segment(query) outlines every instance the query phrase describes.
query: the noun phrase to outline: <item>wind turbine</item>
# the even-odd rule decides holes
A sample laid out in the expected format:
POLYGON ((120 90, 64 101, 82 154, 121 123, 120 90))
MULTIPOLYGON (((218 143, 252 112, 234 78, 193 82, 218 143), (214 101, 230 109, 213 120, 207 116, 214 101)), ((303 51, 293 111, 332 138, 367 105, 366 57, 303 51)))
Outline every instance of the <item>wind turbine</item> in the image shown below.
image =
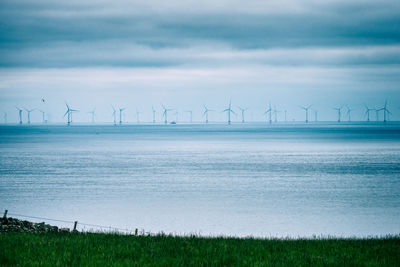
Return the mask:
POLYGON ((96 108, 95 108, 91 111, 87 112, 87 113, 92 115, 92 123, 96 122, 95 121, 95 114, 96 108))
POLYGON ((241 108, 239 105, 238 107, 241 112, 242 122, 243 124, 245 122, 245 118, 244 115, 245 111, 249 110, 247 109, 249 108, 241 108))
POLYGON ((350 123, 351 119, 351 111, 355 110, 353 109, 352 109, 347 105, 346 104, 347 112, 346 114, 348 115, 348 120, 350 123))
POLYGON ((113 117, 114 125, 116 125, 116 109, 112 106, 111 106, 113 110, 112 115, 113 117))
POLYGON ((65 103, 67 108, 67 110, 65 114, 64 113, 64 118, 67 114, 69 116, 67 116, 68 118, 67 123, 68 127, 72 121, 72 113, 74 112, 78 112, 78 110, 71 109, 67 103, 65 103))
POLYGON ((231 105, 231 99, 229 102, 229 107, 226 109, 222 111, 224 112, 228 112, 228 125, 232 124, 231 123, 231 113, 235 114, 236 116, 236 113, 232 110, 231 105))
POLYGON ((269 124, 273 123, 272 122, 272 113, 271 102, 269 102, 269 107, 267 107, 267 109, 265 113, 264 113, 265 115, 269 114, 269 124))
POLYGON ((42 123, 46 123, 47 121, 45 119, 45 112, 41 110, 37 110, 42 113, 42 123))
POLYGON ((379 113, 380 109, 375 108, 374 110, 375 110, 376 117, 376 121, 379 121, 379 113))
POLYGON ((166 106, 162 105, 163 111, 164 123, 166 124, 168 123, 167 119, 168 111, 172 111, 174 109, 168 109, 164 107, 166 106))
POLYGON ((140 122, 140 118, 139 117, 140 113, 138 109, 136 107, 136 113, 137 121, 138 125, 140 122))
POLYGON ((155 122, 155 116, 156 112, 153 106, 152 107, 153 121, 154 124, 155 122))
POLYGON ((286 123, 287 121, 287 110, 284 110, 284 117, 286 123))
POLYGON ((18 110, 19 118, 19 124, 22 124, 22 112, 23 110, 17 107, 15 108, 18 110))
POLYGON ((383 110, 384 116, 384 121, 386 124, 387 120, 387 115, 392 114, 387 108, 387 100, 385 100, 384 108, 383 106, 380 110, 379 108, 379 112, 381 110, 383 110))
POLYGON ((318 110, 315 110, 314 108, 314 117, 316 123, 318 120, 318 110))
POLYGON ((122 112, 127 108, 119 108, 119 123, 121 126, 122 122, 122 112))
POLYGON ((192 110, 187 110, 186 112, 190 113, 190 123, 192 123, 192 112, 193 114, 192 110))
POLYGON ((341 110, 343 107, 343 106, 336 108, 334 108, 332 109, 337 110, 338 114, 338 121, 340 124, 341 118, 341 110))
POLYGON ((366 104, 365 106, 366 110, 365 115, 367 116, 367 120, 369 123, 370 119, 370 111, 374 110, 375 109, 369 108, 366 104))
POLYGON ((175 121, 177 124, 178 120, 179 113, 177 110, 175 113, 176 119, 175 121))
POLYGON ((27 110, 29 109, 24 108, 27 113, 28 122, 26 123, 30 124, 30 113, 36 109, 27 110))
POLYGON ((208 121, 208 112, 210 111, 214 111, 210 109, 208 109, 204 104, 204 106, 205 112, 204 110, 203 116, 207 117, 206 118, 205 122, 207 125, 208 121))
POLYGON ((7 124, 7 112, 4 112, 4 123, 7 124))
POLYGON ((308 105, 310 106, 301 106, 302 109, 305 110, 306 114, 306 118, 305 122, 308 123, 308 112, 312 105, 308 105))
POLYGON ((274 116, 274 122, 277 123, 278 121, 277 116, 280 111, 276 109, 275 105, 273 110, 274 116))

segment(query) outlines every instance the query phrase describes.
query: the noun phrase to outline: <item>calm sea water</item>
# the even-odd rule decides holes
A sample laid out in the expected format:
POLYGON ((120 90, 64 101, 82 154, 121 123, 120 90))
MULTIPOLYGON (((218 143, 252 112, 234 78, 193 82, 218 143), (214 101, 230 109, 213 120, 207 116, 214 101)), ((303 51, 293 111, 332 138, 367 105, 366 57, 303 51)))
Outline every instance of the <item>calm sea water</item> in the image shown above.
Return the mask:
MULTIPOLYGON (((355 236, 400 234, 400 125, 289 125, 271 126, 263 124, 242 125, 152 125, 110 126, 0 126, 0 207, 14 213, 132 229, 138 228, 153 233, 161 231, 178 234, 224 235, 269 237, 326 235, 355 236)), ((48 221, 53 224, 72 226, 65 223, 48 221)))

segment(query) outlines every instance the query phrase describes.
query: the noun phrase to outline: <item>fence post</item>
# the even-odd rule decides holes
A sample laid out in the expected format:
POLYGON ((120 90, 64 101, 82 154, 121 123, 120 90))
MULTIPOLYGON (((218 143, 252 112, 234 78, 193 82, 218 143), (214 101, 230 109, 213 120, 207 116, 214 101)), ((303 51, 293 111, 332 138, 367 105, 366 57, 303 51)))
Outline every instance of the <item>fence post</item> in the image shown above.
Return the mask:
POLYGON ((77 231, 76 229, 78 221, 75 221, 74 224, 73 230, 74 232, 77 231))
POLYGON ((8 218, 7 217, 8 210, 7 209, 4 211, 3 218, 4 219, 8 218))

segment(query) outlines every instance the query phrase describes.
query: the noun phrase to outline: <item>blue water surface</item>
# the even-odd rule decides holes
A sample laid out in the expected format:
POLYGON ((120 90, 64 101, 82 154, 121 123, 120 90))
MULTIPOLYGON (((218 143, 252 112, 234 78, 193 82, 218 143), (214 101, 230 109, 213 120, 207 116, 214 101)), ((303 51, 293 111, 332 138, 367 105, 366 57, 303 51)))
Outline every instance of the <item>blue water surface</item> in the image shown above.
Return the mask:
MULTIPOLYGON (((291 237, 319 235, 358 236, 400 234, 400 125, 394 123, 387 125, 358 124, 302 124, 292 125, 244 124, 224 125, 220 124, 168 125, 73 125, 69 127, 62 125, 0 126, 0 207, 14 213, 131 229, 155 233, 162 231, 177 234, 223 235, 269 237, 291 237)), ((81 229, 101 230, 97 227, 78 224, 81 229)), ((69 223, 47 221, 52 224, 72 227, 69 223)))

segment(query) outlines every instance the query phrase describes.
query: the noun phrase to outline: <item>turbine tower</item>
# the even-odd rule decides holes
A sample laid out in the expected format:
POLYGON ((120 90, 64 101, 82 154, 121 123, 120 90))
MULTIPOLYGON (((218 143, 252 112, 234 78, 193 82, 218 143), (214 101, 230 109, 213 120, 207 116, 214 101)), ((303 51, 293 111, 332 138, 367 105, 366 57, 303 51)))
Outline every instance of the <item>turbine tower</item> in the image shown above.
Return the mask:
POLYGON ((344 106, 340 106, 342 107, 332 108, 338 112, 338 121, 340 124, 341 118, 341 110, 343 107, 344 106))
POLYGON ((95 121, 95 114, 96 108, 95 108, 91 111, 87 112, 87 113, 92 115, 92 123, 96 122, 95 121))
POLYGON ((177 110, 175 113, 176 119, 175 121, 177 124, 178 120, 179 113, 177 110))
POLYGON ((42 123, 47 123, 47 121, 45 119, 45 112, 41 110, 37 110, 42 113, 42 123))
POLYGON ((7 112, 4 112, 4 123, 7 124, 7 112))
POLYGON ((22 124, 22 112, 23 110, 17 107, 15 108, 18 110, 19 120, 19 124, 22 124))
POLYGON ((68 119, 67 122, 68 127, 72 121, 72 113, 74 112, 78 112, 78 110, 71 109, 67 103, 65 103, 67 108, 67 110, 65 114, 64 113, 64 118, 67 114, 68 119))
POLYGON ((151 122, 155 123, 155 117, 156 111, 152 105, 152 107, 153 121, 151 122))
POLYGON ((366 104, 365 106, 366 110, 365 115, 367 116, 367 120, 369 123, 370 119, 370 111, 374 110, 375 109, 369 108, 366 104))
POLYGON ((122 122, 122 112, 127 108, 119 108, 119 123, 121 126, 122 122))
POLYGON ((232 124, 231 123, 231 113, 235 114, 236 116, 236 113, 232 110, 231 105, 231 99, 229 102, 229 107, 226 109, 222 111, 224 112, 228 112, 228 125, 232 124))
POLYGON ((139 118, 140 114, 140 113, 138 109, 136 109, 136 113, 137 121, 138 125, 140 122, 140 116, 139 118))
POLYGON ((315 110, 314 108, 314 117, 316 123, 318 120, 318 110, 315 110))
POLYGON ((379 113, 380 109, 375 108, 374 110, 375 110, 376 117, 376 121, 379 121, 379 113))
POLYGON ((277 123, 278 121, 277 116, 280 111, 276 109, 275 105, 274 108, 272 112, 274 113, 274 122, 277 123))
POLYGON ((206 119, 205 122, 207 125, 208 121, 208 112, 210 111, 214 111, 210 109, 208 109, 204 104, 204 108, 205 110, 203 114, 203 118, 205 115, 206 119))
POLYGON ((111 106, 113 110, 112 115, 113 117, 114 125, 116 125, 116 109, 112 106, 111 106))
POLYGON ((381 110, 383 110, 384 116, 384 123, 388 122, 387 121, 387 119, 388 115, 392 114, 387 108, 387 100, 385 100, 384 108, 383 106, 380 110, 379 108, 379 112, 381 110))
POLYGON ((346 113, 348 117, 348 120, 350 123, 351 119, 351 111, 355 110, 353 109, 352 109, 347 105, 346 104, 347 112, 348 113, 346 113))
POLYGON ((164 123, 166 124, 168 123, 167 119, 168 111, 172 111, 174 109, 168 109, 164 107, 166 106, 162 105, 163 111, 164 123))
POLYGON ((310 106, 301 106, 302 109, 305 110, 306 114, 306 118, 305 122, 308 123, 308 112, 312 105, 308 105, 310 106))
POLYGON ((190 123, 192 123, 192 112, 193 114, 192 110, 187 110, 186 112, 190 113, 190 123))
POLYGON ((287 121, 287 110, 284 110, 284 119, 286 123, 287 121))
POLYGON ((239 105, 238 107, 241 112, 242 122, 243 124, 245 121, 245 116, 244 115, 245 111, 249 110, 247 109, 249 108, 241 108, 239 105))
POLYGON ((36 109, 27 110, 29 109, 24 108, 27 113, 28 122, 26 123, 30 124, 30 113, 36 109))
POLYGON ((269 124, 273 123, 272 122, 272 111, 273 113, 271 106, 271 102, 269 102, 269 106, 264 114, 267 115, 269 114, 269 124))

